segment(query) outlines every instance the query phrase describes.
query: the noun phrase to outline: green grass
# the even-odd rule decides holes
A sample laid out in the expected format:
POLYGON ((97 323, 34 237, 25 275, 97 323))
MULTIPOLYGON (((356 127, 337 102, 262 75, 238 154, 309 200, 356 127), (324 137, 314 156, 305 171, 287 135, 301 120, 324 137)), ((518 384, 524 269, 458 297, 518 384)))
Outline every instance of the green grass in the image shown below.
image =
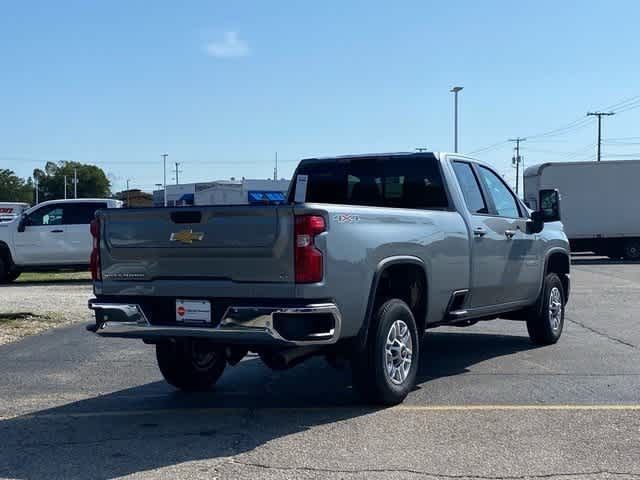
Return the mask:
POLYGON ((15 313, 0 313, 0 345, 16 341, 21 339, 27 336, 39 333, 43 331, 70 323, 64 319, 61 315, 53 313, 38 315, 28 312, 19 312, 15 313))
POLYGON ((89 272, 84 272, 25 272, 21 274, 15 282, 15 283, 28 282, 54 282, 77 281, 89 281, 91 277, 89 272))

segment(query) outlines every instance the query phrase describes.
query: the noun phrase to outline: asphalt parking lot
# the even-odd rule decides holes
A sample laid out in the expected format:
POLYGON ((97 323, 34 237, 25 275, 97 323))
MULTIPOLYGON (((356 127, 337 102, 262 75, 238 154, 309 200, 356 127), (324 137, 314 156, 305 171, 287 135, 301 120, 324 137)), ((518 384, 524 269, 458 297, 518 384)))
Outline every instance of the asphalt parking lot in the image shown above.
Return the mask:
POLYGON ((0 347, 0 478, 54 479, 83 478, 258 478, 431 479, 442 478, 501 479, 615 479, 640 478, 640 266, 583 256, 574 258, 571 298, 563 336, 556 346, 538 348, 530 343, 523 323, 499 320, 464 328, 442 328, 430 331, 424 343, 417 387, 401 406, 379 410, 360 405, 351 388, 348 371, 334 370, 318 358, 285 372, 271 372, 252 356, 226 371, 213 393, 195 394, 178 393, 163 382, 156 367, 153 348, 136 341, 100 339, 85 332, 82 323, 34 336, 0 347))

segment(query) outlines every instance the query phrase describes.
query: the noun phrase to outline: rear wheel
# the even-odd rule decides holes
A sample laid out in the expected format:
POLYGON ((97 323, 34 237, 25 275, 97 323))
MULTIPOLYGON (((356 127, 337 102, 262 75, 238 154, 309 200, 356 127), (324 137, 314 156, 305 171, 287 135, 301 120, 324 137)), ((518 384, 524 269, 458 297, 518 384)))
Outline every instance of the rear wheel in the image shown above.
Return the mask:
POLYGON ((565 303, 565 295, 563 285, 558 275, 554 273, 550 273, 545 278, 541 295, 535 307, 532 307, 527 316, 527 328, 530 338, 535 344, 542 345, 548 345, 556 343, 560 337, 562 333, 564 321, 565 303))
POLYGON ((404 400, 414 385, 419 362, 419 338, 415 320, 411 311, 406 303, 398 299, 393 299, 385 302, 377 310, 372 321, 365 351, 353 357, 352 362, 353 383, 365 399, 373 403, 388 405, 398 404, 404 400))
POLYGON ((156 345, 156 355, 159 368, 163 376, 168 383, 179 389, 187 391, 205 391, 211 389, 222 374, 226 365, 226 360, 224 348, 215 346, 202 341, 188 339, 162 343, 156 345))
POLYGON ((640 260, 640 239, 630 239, 625 242, 623 248, 623 254, 625 259, 630 260, 640 260))

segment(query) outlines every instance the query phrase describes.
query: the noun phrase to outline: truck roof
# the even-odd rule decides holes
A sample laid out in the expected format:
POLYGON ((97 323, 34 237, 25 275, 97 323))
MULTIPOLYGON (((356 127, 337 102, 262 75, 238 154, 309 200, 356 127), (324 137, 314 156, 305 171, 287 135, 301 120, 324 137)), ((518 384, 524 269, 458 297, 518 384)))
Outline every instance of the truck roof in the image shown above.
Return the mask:
MULTIPOLYGON (((420 152, 416 151, 411 152, 384 152, 357 154, 350 154, 334 156, 318 157, 313 157, 303 158, 300 162, 309 161, 329 161, 353 158, 365 158, 388 157, 415 156, 435 156, 439 158, 446 155, 453 155, 457 157, 472 159, 468 156, 460 153, 445 152, 427 151, 420 152)), ((472 160, 476 161, 478 160, 474 159, 472 160)))
POLYGON ((41 207, 47 205, 61 203, 84 203, 105 202, 111 205, 115 205, 119 207, 123 205, 122 201, 116 199, 106 198, 79 198, 75 199, 57 199, 45 201, 31 207, 27 212, 28 213, 32 211, 37 207, 41 207))
POLYGON ((640 160, 604 160, 606 161, 595 162, 597 161, 558 162, 548 162, 531 166, 525 169, 524 174, 525 177, 532 176, 537 176, 541 174, 544 169, 550 166, 581 165, 605 165, 640 162, 640 160))

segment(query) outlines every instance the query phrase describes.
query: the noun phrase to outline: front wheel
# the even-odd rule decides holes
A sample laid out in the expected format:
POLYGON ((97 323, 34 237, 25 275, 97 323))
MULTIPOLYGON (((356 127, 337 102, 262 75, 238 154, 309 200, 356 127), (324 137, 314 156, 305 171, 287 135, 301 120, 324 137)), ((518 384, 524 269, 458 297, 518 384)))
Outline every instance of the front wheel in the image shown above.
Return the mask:
POLYGON ((190 391, 203 391, 210 390, 222 374, 227 363, 223 347, 217 347, 202 341, 188 339, 156 344, 156 357, 159 368, 163 376, 168 383, 181 390, 190 391))
POLYGON ((541 294, 536 306, 532 307, 527 316, 527 328, 530 338, 535 344, 542 345, 548 345, 556 343, 560 337, 562 333, 564 323, 565 303, 565 295, 563 285, 558 275, 554 273, 550 273, 545 277, 541 294))
POLYGON ((419 362, 419 338, 415 320, 411 311, 406 303, 398 299, 391 299, 382 304, 375 313, 371 324, 366 348, 362 353, 354 355, 351 361, 354 385, 367 401, 378 404, 393 405, 402 402, 414 386, 419 362))
POLYGON ((0 284, 9 283, 16 279, 20 274, 20 273, 10 269, 10 262, 4 257, 0 254, 0 284))

